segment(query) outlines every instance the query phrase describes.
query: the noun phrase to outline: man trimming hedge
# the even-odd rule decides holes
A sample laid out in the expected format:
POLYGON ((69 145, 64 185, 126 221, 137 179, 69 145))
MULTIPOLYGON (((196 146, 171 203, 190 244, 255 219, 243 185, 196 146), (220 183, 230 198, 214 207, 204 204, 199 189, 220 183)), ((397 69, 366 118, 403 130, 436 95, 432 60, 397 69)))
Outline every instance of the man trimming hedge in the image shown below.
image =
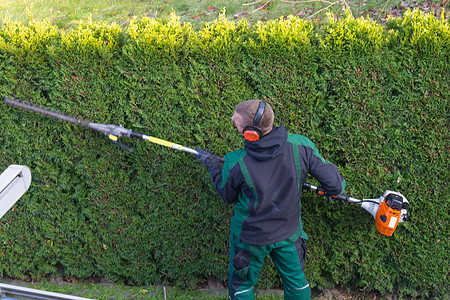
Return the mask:
POLYGON ((301 218, 301 199, 302 185, 309 173, 320 182, 322 188, 334 195, 344 193, 345 181, 335 165, 325 161, 320 155, 312 141, 302 135, 288 134, 284 126, 273 126, 274 113, 270 105, 260 100, 248 100, 237 104, 232 118, 237 128, 245 137, 244 148, 228 153, 224 158, 223 167, 216 155, 196 147, 199 154, 195 157, 206 166, 217 192, 226 203, 235 203, 230 230, 229 295, 232 299, 254 299, 254 287, 257 281, 266 256, 270 255, 281 276, 283 283, 285 299, 310 299, 310 289, 304 274, 304 266, 306 255, 305 247, 307 236, 303 229, 301 218))

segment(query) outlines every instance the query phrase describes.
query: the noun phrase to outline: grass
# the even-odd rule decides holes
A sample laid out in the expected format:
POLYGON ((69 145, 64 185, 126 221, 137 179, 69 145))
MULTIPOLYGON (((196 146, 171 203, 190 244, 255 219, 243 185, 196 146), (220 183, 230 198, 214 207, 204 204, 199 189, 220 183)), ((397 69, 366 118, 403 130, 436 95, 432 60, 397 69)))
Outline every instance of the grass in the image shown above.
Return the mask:
POLYGON ((447 17, 449 16, 450 0, 409 0, 405 1, 397 0, 311 0, 307 1, 271 0, 240 1, 222 0, 181 0, 177 1, 161 0, 150 1, 138 0, 6 0, 0 0, 0 26, 7 19, 16 21, 27 22, 30 17, 40 20, 47 19, 59 27, 68 29, 76 26, 79 21, 91 18, 95 21, 101 21, 114 22, 122 26, 126 26, 131 18, 145 15, 154 18, 166 18, 173 10, 180 18, 181 22, 191 22, 196 29, 201 28, 204 23, 214 21, 225 8, 227 18, 232 19, 247 18, 251 24, 261 20, 273 19, 292 14, 303 18, 320 19, 324 18, 327 11, 331 11, 338 15, 343 13, 344 8, 350 9, 355 17, 368 16, 375 20, 382 21, 388 16, 399 16, 408 8, 419 8, 427 12, 440 16, 441 11, 445 8, 447 17))
MULTIPOLYGON (((127 286, 122 284, 104 283, 90 283, 84 282, 71 283, 60 280, 58 281, 53 280, 51 281, 46 280, 39 282, 29 282, 5 280, 0 280, 3 283, 24 286, 30 288, 87 298, 100 300, 115 299, 127 299, 140 300, 149 299, 153 300, 164 299, 172 299, 188 300, 192 299, 209 300, 228 300, 227 289, 182 290, 184 289, 161 286, 127 286)), ((356 300, 392 299, 392 296, 388 294, 383 297, 378 293, 366 293, 359 291, 350 291, 346 289, 331 289, 320 291, 313 288, 311 299, 316 300, 341 299, 356 300)), ((278 290, 257 290, 255 293, 255 300, 282 300, 283 296, 282 291, 278 290)))
POLYGON ((143 287, 135 286, 135 287, 116 284, 97 283, 93 284, 67 283, 43 282, 45 283, 37 283, 34 288, 61 293, 66 294, 76 295, 76 296, 102 300, 103 299, 176 299, 226 299, 225 293, 221 296, 217 295, 210 295, 205 291, 187 291, 175 288, 170 288, 161 286, 143 287))
MULTIPOLYGON (((159 299, 183 299, 224 300, 228 298, 226 289, 196 290, 184 290, 177 288, 158 286, 147 287, 133 286, 127 286, 119 284, 103 283, 70 283, 62 281, 44 281, 31 283, 27 282, 7 281, 3 280, 2 283, 24 286, 30 288, 48 291, 81 297, 100 300, 107 299, 150 299, 154 300, 159 299)), ((256 299, 261 300, 272 300, 283 299, 279 292, 270 294, 266 293, 257 295, 256 299)))

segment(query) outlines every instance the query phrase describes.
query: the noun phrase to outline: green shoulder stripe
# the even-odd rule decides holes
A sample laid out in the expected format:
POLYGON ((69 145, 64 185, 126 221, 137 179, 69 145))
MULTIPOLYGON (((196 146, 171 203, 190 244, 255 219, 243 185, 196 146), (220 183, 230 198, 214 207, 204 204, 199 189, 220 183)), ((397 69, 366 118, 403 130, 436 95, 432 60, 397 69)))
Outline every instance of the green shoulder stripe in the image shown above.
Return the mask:
POLYGON ((294 158, 297 174, 297 183, 298 193, 300 193, 301 189, 300 181, 301 173, 300 154, 298 150, 298 145, 294 143, 291 143, 293 148, 293 152, 294 158))
POLYGON ((254 185, 251 177, 247 169, 243 160, 242 159, 239 161, 239 165, 240 167, 247 184, 251 190, 253 194, 255 201, 253 209, 256 207, 258 198, 257 199, 257 194, 256 189, 254 185))
POLYGON ((312 141, 306 137, 302 135, 296 134, 291 134, 289 135, 288 136, 288 142, 302 146, 305 146, 313 149, 313 151, 314 155, 318 157, 320 159, 325 163, 329 163, 329 162, 324 160, 324 159, 320 154, 316 147, 312 141))
POLYGON ((229 153, 225 155, 224 160, 224 164, 222 170, 222 182, 221 187, 222 189, 225 185, 231 170, 247 153, 246 153, 245 149, 240 149, 229 153))

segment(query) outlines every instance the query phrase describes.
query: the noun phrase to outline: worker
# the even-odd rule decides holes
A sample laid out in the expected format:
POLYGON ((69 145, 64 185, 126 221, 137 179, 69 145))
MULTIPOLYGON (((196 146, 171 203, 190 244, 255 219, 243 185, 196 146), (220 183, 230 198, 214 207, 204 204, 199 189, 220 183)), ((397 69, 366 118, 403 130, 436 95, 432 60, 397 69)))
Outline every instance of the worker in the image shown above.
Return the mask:
POLYGON ((284 299, 310 299, 311 291, 305 276, 306 243, 307 235, 304 231, 301 216, 301 199, 302 185, 310 174, 317 179, 323 189, 334 195, 343 194, 346 183, 335 165, 324 160, 311 140, 299 134, 289 134, 282 124, 278 127, 274 126, 274 112, 269 104, 260 100, 248 100, 238 104, 231 119, 245 138, 244 148, 228 153, 224 158, 223 166, 218 157, 209 151, 196 147, 198 154, 196 158, 206 166, 218 195, 228 204, 234 203, 234 210, 231 218, 230 235, 230 253, 228 290, 230 299, 254 299, 254 289, 266 256, 270 255, 281 276, 284 290, 284 299))

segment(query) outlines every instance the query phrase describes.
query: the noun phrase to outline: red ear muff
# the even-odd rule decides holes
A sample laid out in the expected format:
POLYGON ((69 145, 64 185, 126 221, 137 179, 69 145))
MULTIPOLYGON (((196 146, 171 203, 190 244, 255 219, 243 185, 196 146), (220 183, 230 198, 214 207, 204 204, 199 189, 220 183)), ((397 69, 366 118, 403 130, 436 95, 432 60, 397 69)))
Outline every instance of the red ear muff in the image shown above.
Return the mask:
POLYGON ((243 133, 245 139, 251 142, 253 142, 259 140, 262 135, 261 130, 258 128, 254 126, 248 126, 244 128, 243 133))

